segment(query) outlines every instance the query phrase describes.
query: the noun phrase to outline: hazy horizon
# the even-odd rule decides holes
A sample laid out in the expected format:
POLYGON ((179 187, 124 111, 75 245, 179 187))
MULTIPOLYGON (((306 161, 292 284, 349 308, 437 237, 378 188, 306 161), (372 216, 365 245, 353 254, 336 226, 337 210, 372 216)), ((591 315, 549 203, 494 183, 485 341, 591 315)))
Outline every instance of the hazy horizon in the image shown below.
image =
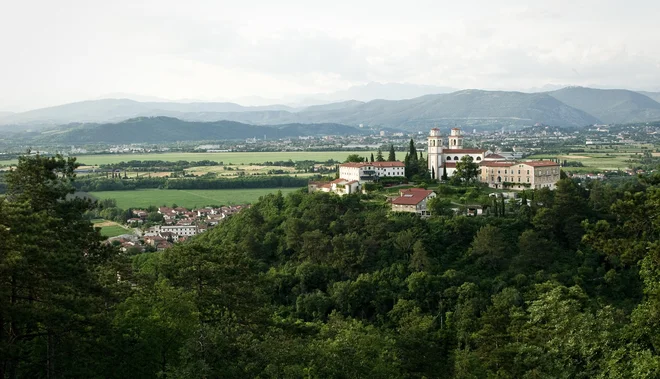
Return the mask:
POLYGON ((528 91, 548 86, 572 85, 654 91, 660 90, 660 26, 653 22, 660 5, 649 0, 627 2, 584 0, 543 1, 538 4, 520 4, 516 1, 488 2, 483 0, 462 2, 414 1, 406 4, 370 1, 355 2, 339 1, 316 7, 301 1, 266 2, 192 1, 184 5, 173 1, 120 1, 111 2, 66 0, 58 2, 28 1, 6 3, 0 10, 0 40, 6 59, 0 60, 0 111, 20 111, 98 98, 117 93, 164 100, 237 101, 247 106, 262 99, 281 102, 345 90, 369 83, 404 83, 455 88, 528 91))

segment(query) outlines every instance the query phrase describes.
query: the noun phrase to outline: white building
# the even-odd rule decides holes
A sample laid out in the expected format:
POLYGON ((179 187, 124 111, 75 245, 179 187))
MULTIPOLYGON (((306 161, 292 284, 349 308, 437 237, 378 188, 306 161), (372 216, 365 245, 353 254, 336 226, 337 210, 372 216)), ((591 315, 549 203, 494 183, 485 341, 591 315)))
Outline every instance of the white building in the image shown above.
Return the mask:
POLYGON ((360 189, 359 181, 355 180, 349 180, 341 178, 326 183, 312 182, 308 185, 308 192, 313 192, 317 191, 326 192, 331 192, 337 194, 341 196, 354 193, 358 193, 360 189))
POLYGON ((374 181, 381 177, 401 177, 405 176, 405 166, 403 162, 395 161, 390 162, 356 162, 344 163, 339 166, 339 174, 340 178, 361 183, 374 181))
POLYGON ((463 137, 459 128, 453 128, 448 139, 448 146, 446 146, 438 128, 435 128, 430 131, 428 138, 428 169, 434 179, 442 178, 445 168, 447 176, 452 176, 456 168, 456 163, 461 160, 464 156, 471 156, 474 162, 478 164, 484 161, 486 150, 480 149, 463 149, 463 137))
POLYGON ((171 233, 178 237, 186 236, 185 237, 193 236, 198 234, 198 229, 196 225, 192 225, 184 226, 180 225, 166 226, 159 226, 158 233, 171 233))

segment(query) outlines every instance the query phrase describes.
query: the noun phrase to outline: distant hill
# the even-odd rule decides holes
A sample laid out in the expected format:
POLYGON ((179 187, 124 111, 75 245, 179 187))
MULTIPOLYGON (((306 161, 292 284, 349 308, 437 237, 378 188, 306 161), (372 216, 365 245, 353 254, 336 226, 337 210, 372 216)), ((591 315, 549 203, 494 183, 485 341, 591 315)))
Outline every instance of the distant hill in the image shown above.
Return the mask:
POLYGON ((370 82, 363 85, 353 86, 345 90, 330 93, 309 95, 302 97, 294 102, 301 106, 306 106, 341 102, 349 100, 354 100, 363 102, 367 102, 380 99, 385 100, 397 100, 410 99, 430 94, 440 94, 453 92, 458 90, 454 88, 428 85, 422 85, 406 83, 388 83, 370 82))
POLYGON ((243 139, 256 137, 261 138, 265 137, 269 139, 300 136, 361 134, 366 132, 348 126, 336 124, 292 124, 272 126, 249 125, 231 121, 201 122, 191 122, 162 116, 160 117, 144 117, 131 119, 117 123, 91 124, 71 124, 40 132, 27 134, 21 137, 36 142, 46 142, 72 144, 91 143, 114 143, 118 144, 133 143, 154 143, 184 141, 219 140, 243 139))
POLYGON ((141 102, 124 99, 107 99, 81 102, 7 115, 0 117, 0 129, 7 131, 31 130, 71 123, 115 123, 132 118, 163 116, 193 122, 214 122, 224 120, 256 125, 308 124, 329 123, 348 125, 355 127, 362 124, 370 127, 402 129, 412 131, 424 130, 434 126, 462 126, 468 128, 526 126, 538 123, 555 126, 584 126, 596 123, 623 123, 644 122, 660 120, 660 103, 648 96, 660 96, 652 93, 644 94, 626 90, 606 90, 577 87, 568 87, 556 91, 533 93, 505 91, 466 90, 449 93, 427 95, 401 100, 374 100, 367 102, 350 100, 298 108, 279 105, 247 107, 232 103, 211 103, 141 102))
POLYGON ((280 110, 292 110, 294 109, 283 105, 275 105, 263 107, 246 107, 232 103, 185 103, 163 102, 142 102, 126 99, 103 99, 78 102, 13 114, 0 118, 0 123, 17 125, 28 124, 44 126, 75 122, 115 122, 137 117, 162 116, 170 116, 175 117, 185 113, 196 114, 202 114, 210 112, 234 112, 280 110))
MULTIPOLYGON (((374 127, 388 127, 416 131, 435 126, 447 126, 460 125, 473 127, 499 125, 529 125, 537 123, 561 126, 584 126, 597 123, 598 119, 580 110, 575 109, 546 94, 531 94, 516 92, 465 90, 449 94, 429 95, 407 100, 376 100, 365 103, 341 103, 349 106, 333 106, 311 107, 299 112, 276 111, 204 114, 196 116, 224 119, 253 124, 310 123, 337 123, 355 126, 362 124, 374 127)), ((184 115, 188 120, 191 115, 184 115)))
POLYGON ((557 91, 549 92, 549 95, 572 107, 583 110, 599 119, 604 123, 627 123, 660 120, 660 103, 640 93, 628 90, 596 89, 581 87, 568 87, 557 91))
POLYGON ((364 104, 364 102, 355 100, 349 100, 347 101, 311 106, 302 109, 302 111, 307 112, 318 112, 331 111, 350 108, 356 107, 364 104))
POLYGON ((641 91, 637 91, 637 92, 646 96, 654 100, 655 101, 660 103, 660 92, 651 92, 641 91))
POLYGON ((13 113, 14 115, 14 112, 2 111, 0 111, 0 118, 12 115, 13 113))

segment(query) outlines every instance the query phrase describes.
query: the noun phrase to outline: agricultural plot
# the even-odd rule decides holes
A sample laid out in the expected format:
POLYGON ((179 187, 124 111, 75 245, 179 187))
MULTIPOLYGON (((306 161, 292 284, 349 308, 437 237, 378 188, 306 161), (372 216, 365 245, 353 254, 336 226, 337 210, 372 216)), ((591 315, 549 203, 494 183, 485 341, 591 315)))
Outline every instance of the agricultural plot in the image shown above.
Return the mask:
POLYGON ((118 236, 124 234, 131 234, 132 230, 124 227, 115 222, 101 219, 91 220, 95 227, 101 227, 101 235, 108 238, 118 236))
MULTIPOLYGON (((146 160, 179 161, 183 160, 188 161, 196 161, 207 160, 219 162, 226 164, 239 164, 262 163, 268 161, 297 161, 310 160, 322 162, 332 159, 339 161, 344 161, 348 155, 353 154, 369 157, 372 152, 328 151, 320 151, 318 152, 231 152, 209 153, 162 153, 140 154, 113 154, 83 155, 78 157, 78 162, 87 165, 97 165, 118 163, 124 161, 139 160, 143 161, 146 160)), ((16 164, 16 160, 6 160, 0 161, 0 165, 16 164)), ((405 153, 399 153, 402 158, 405 153)))
POLYGON ((260 197, 270 193, 274 193, 280 191, 284 194, 299 190, 295 188, 262 188, 258 189, 238 189, 216 190, 167 190, 151 189, 128 191, 110 191, 92 192, 89 194, 98 199, 115 199, 119 208, 145 208, 151 206, 170 206, 174 204, 188 208, 194 208, 212 205, 236 205, 256 202, 260 197))
POLYGON ((539 154, 528 157, 530 159, 545 159, 554 158, 562 160, 581 162, 585 167, 564 167, 563 170, 570 172, 588 172, 608 170, 624 170, 629 167, 632 153, 627 152, 625 153, 581 153, 574 155, 553 155, 539 154))

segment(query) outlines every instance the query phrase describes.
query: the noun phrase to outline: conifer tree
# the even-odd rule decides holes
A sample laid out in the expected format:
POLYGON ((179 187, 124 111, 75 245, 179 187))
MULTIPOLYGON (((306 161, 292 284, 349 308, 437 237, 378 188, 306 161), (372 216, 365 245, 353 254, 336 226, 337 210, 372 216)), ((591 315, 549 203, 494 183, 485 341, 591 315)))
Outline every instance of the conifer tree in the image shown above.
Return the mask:
POLYGON ((390 148, 389 153, 387 161, 396 161, 395 149, 394 148, 392 143, 390 146, 390 148))
POLYGON ((377 153, 375 160, 378 162, 382 162, 385 161, 383 156, 381 148, 378 148, 377 153))
POLYGON ((374 162, 374 157, 373 153, 371 153, 370 160, 370 162, 374 162))

